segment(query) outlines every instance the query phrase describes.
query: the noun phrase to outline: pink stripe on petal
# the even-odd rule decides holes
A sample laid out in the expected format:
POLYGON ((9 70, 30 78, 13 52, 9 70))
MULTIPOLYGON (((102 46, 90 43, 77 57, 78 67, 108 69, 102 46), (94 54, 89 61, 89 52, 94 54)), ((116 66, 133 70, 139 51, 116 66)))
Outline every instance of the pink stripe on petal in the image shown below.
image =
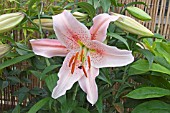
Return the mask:
POLYGON ((70 52, 66 57, 61 68, 60 69, 58 74, 59 78, 59 80, 57 82, 57 86, 53 89, 52 96, 55 100, 56 99, 61 96, 65 94, 67 90, 71 89, 71 88, 75 82, 77 82, 83 75, 83 74, 82 70, 76 67, 73 74, 71 74, 71 67, 69 67, 69 63, 71 58, 75 53, 76 52, 70 52))
POLYGON ((69 51, 70 50, 66 49, 66 47, 61 44, 58 40, 54 39, 40 39, 34 40, 35 39, 31 40, 30 41, 31 45, 34 53, 37 55, 43 56, 49 58, 55 56, 66 56, 69 51))
POLYGON ((107 29, 108 27, 110 22, 116 21, 119 17, 117 16, 111 16, 107 14, 101 14, 97 15, 97 16, 93 18, 93 25, 90 30, 91 36, 92 36, 91 39, 93 40, 97 40, 103 42, 106 38, 107 29))
POLYGON ((98 98, 98 89, 96 84, 95 79, 99 74, 99 69, 97 68, 91 67, 91 68, 87 70, 87 75, 89 76, 85 77, 87 76, 84 76, 78 81, 80 86, 83 91, 87 93, 87 100, 93 105, 97 102, 98 98))
POLYGON ((90 48, 94 50, 90 52, 91 61, 92 65, 93 66, 97 68, 108 67, 118 67, 127 65, 133 62, 134 60, 134 58, 131 52, 132 51, 125 50, 121 50, 116 47, 108 46, 98 41, 92 41, 91 46, 90 48))
POLYGON ((71 13, 65 10, 65 11, 62 12, 62 13, 55 16, 53 16, 53 25, 55 33, 56 34, 58 39, 69 49, 77 49, 79 48, 78 41, 85 42, 83 41, 90 40, 90 35, 89 31, 86 26, 81 23, 77 20, 76 19, 71 13))

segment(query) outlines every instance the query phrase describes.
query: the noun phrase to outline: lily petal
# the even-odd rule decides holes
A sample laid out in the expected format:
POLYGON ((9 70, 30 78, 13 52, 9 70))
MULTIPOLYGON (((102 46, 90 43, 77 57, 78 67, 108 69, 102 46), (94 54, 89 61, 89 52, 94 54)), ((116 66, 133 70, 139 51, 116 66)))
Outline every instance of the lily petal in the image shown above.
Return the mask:
POLYGON ((85 25, 81 23, 77 20, 76 19, 71 13, 65 10, 62 13, 52 17, 53 19, 53 25, 55 33, 57 36, 58 40, 60 40, 67 48, 72 49, 78 49, 79 47, 78 42, 80 42, 78 41, 83 42, 87 40, 90 40, 90 35, 89 31, 85 25))
POLYGON ((33 52, 37 55, 43 56, 49 58, 53 57, 54 56, 66 56, 69 51, 70 50, 66 49, 66 47, 61 44, 58 40, 54 39, 36 39, 38 40, 33 39, 31 40, 30 41, 31 45, 33 49, 33 52))
POLYGON ((98 68, 90 67, 92 68, 88 69, 87 74, 89 76, 86 76, 88 77, 84 76, 78 81, 80 86, 83 91, 87 93, 87 100, 93 105, 97 102, 98 98, 98 90, 95 80, 96 76, 100 75, 99 74, 99 70, 98 68))
POLYGON ((111 16, 107 14, 101 14, 97 15, 97 16, 93 18, 93 25, 90 29, 91 36, 91 40, 97 40, 103 42, 106 38, 107 29, 109 25, 110 22, 116 21, 119 17, 120 16, 111 16))
POLYGON ((52 96, 55 99, 65 94, 67 90, 71 89, 71 88, 75 82, 77 82, 83 75, 82 70, 78 68, 75 68, 75 70, 73 74, 71 74, 71 68, 69 66, 69 62, 71 58, 74 54, 74 52, 70 52, 66 57, 61 68, 60 69, 58 74, 59 78, 58 83, 57 81, 57 86, 53 89, 52 96))
POLYGON ((92 65, 93 66, 97 68, 108 67, 118 67, 127 65, 133 62, 134 60, 134 58, 131 51, 125 50, 121 50, 116 47, 110 46, 108 46, 98 41, 95 41, 95 40, 90 43, 92 43, 90 48, 93 50, 90 52, 91 61, 92 65))

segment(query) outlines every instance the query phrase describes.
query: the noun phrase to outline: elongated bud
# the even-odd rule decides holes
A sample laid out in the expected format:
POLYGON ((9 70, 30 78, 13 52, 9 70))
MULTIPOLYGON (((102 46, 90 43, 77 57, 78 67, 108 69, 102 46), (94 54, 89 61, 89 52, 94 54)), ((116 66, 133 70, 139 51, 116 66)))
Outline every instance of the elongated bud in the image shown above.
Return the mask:
POLYGON ((142 36, 153 36, 154 34, 148 29, 138 22, 131 18, 127 16, 122 15, 114 13, 112 13, 113 15, 120 16, 120 18, 114 22, 114 24, 122 29, 131 33, 136 34, 142 36))
POLYGON ((77 20, 82 21, 86 20, 88 18, 88 14, 86 14, 78 12, 75 12, 72 14, 77 20))
MULTIPOLYGON (((53 20, 52 19, 48 19, 42 18, 44 19, 40 19, 41 25, 41 26, 47 28, 45 27, 49 28, 53 28, 53 20)), ((33 22, 37 24, 38 26, 39 24, 39 19, 34 19, 33 22)))
POLYGON ((0 33, 6 32, 10 30, 20 23, 23 19, 24 18, 24 14, 23 14, 19 12, 17 13, 13 13, 5 14, 0 16, 0 33))
POLYGON ((126 8, 129 13, 134 17, 140 20, 146 21, 151 20, 151 17, 145 12, 141 9, 140 8, 131 6, 132 7, 128 7, 126 8))
POLYGON ((6 44, 0 44, 0 58, 1 58, 10 50, 10 46, 6 44))

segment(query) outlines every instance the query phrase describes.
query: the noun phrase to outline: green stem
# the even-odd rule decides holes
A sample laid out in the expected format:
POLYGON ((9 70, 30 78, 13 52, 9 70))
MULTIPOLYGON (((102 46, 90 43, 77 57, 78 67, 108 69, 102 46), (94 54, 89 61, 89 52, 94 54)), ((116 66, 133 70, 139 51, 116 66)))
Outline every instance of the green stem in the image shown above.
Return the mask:
POLYGON ((79 86, 79 84, 76 84, 76 88, 75 88, 73 96, 73 100, 75 100, 79 86))

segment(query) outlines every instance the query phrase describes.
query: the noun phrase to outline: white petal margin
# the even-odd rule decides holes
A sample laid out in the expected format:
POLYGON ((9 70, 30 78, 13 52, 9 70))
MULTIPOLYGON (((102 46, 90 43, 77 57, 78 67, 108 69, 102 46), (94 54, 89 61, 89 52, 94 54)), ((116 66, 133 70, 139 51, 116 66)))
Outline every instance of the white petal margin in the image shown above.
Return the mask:
POLYGON ((119 67, 127 65, 133 62, 134 60, 134 58, 131 51, 118 49, 117 47, 109 46, 98 41, 92 41, 91 46, 90 48, 94 50, 90 52, 91 61, 92 65, 93 66, 97 68, 110 67, 119 67))
POLYGON ((78 21, 71 13, 66 10, 65 10, 60 14, 56 15, 52 17, 53 19, 53 28, 58 39, 59 40, 60 40, 63 45, 64 45, 69 49, 75 49, 79 48, 79 46, 78 41, 82 41, 81 42, 85 41, 89 39, 90 41, 90 33, 86 26, 78 21))
POLYGON ((66 57, 61 68, 60 69, 58 74, 59 78, 59 80, 57 82, 57 86, 55 86, 55 88, 53 90, 52 94, 52 98, 56 99, 65 94, 67 90, 71 89, 71 88, 75 82, 77 82, 83 75, 82 70, 76 67, 75 70, 73 74, 71 74, 71 68, 69 66, 69 62, 72 56, 73 55, 75 54, 71 52, 66 56, 66 57))
POLYGON ((97 68, 91 67, 91 68, 87 70, 87 73, 88 77, 84 76, 78 81, 80 86, 83 91, 87 93, 87 100, 93 105, 97 102, 98 98, 98 89, 96 84, 95 79, 99 74, 99 69, 97 68))
POLYGON ((90 32, 92 36, 91 39, 93 40, 97 40, 103 42, 106 38, 107 29, 109 25, 110 22, 112 22, 116 21, 119 17, 120 16, 109 16, 111 15, 104 13, 106 14, 100 14, 94 17, 93 20, 93 25, 90 29, 90 32))
POLYGON ((36 39, 38 40, 33 39, 31 40, 30 41, 31 45, 34 53, 37 55, 43 56, 49 58, 53 57, 54 56, 66 56, 69 51, 70 50, 66 49, 66 47, 61 44, 58 40, 54 39, 36 39))

